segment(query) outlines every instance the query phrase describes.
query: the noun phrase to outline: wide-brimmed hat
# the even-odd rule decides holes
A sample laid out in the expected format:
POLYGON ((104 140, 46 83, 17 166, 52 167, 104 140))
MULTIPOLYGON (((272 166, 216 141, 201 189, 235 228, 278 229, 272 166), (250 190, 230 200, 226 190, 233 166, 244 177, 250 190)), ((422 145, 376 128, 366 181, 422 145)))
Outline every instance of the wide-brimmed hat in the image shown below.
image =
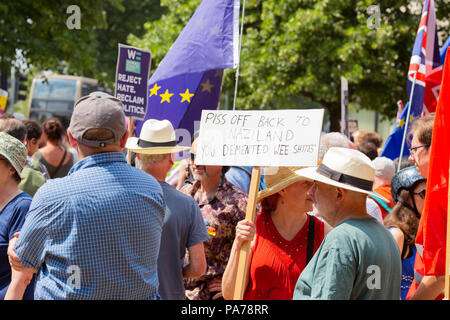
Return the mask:
POLYGON ((148 119, 150 120, 145 121, 141 130, 140 137, 132 137, 127 140, 126 147, 127 149, 136 153, 149 154, 160 154, 175 153, 189 149, 191 147, 177 146, 177 143, 175 131, 170 121, 164 120, 148 119))
POLYGON ((343 188, 348 190, 371 195, 388 202, 389 201, 377 193, 372 191, 375 172, 376 171, 369 157, 357 150, 347 148, 333 147, 328 150, 319 166, 301 169, 296 171, 297 175, 337 187, 343 188))
POLYGON ((258 192, 257 201, 259 201, 264 198, 272 195, 287 187, 296 182, 302 180, 308 180, 312 181, 311 179, 300 176, 295 173, 295 171, 306 167, 278 167, 277 173, 273 174, 268 174, 264 176, 265 179, 266 189, 262 190, 258 192))
POLYGON ((0 155, 6 158, 9 162, 15 169, 19 175, 20 175, 25 164, 27 159, 27 150, 25 146, 22 142, 10 135, 4 132, 0 132, 0 155))

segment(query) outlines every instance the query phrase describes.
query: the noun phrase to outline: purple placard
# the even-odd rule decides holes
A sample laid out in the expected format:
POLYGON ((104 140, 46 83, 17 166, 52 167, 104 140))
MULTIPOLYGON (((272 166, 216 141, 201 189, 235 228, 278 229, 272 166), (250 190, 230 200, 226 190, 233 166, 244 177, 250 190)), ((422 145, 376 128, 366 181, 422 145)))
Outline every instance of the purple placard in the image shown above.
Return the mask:
POLYGON ((148 82, 151 59, 151 54, 149 51, 130 46, 119 44, 117 66, 116 70, 115 97, 116 97, 123 102, 125 115, 128 117, 144 120, 147 110, 148 92, 148 82))

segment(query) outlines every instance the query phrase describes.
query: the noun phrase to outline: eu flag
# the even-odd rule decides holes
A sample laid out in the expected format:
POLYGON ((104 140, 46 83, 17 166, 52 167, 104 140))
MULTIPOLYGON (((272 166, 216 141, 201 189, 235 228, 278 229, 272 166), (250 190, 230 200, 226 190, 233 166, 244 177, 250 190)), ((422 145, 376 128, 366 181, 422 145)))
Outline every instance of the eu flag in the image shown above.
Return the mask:
MULTIPOLYGON (((397 121, 396 125, 393 131, 386 141, 381 155, 389 158, 393 160, 400 156, 402 142, 405 128, 410 129, 414 120, 419 117, 436 110, 437 101, 442 77, 442 64, 440 60, 436 21, 435 9, 433 0, 425 0, 420 22, 413 49, 408 73, 407 90, 408 99, 412 90, 414 90, 412 98, 405 107, 401 116, 397 121), (407 120, 408 106, 410 109, 410 114, 407 120), (415 82, 414 89, 412 89, 414 80, 415 82)), ((409 146, 408 139, 406 139, 402 157, 409 157, 409 146)))
POLYGON ((238 47, 239 33, 239 0, 204 0, 197 9, 168 52, 161 62, 149 81, 148 104, 148 110, 144 120, 137 122, 135 134, 139 135, 143 124, 147 119, 169 120, 175 129, 186 129, 184 133, 177 130, 177 138, 181 135, 183 139, 182 145, 190 145, 190 139, 186 139, 186 132, 191 137, 194 131, 199 129, 194 127, 196 121, 200 121, 201 113, 203 109, 218 109, 223 75, 223 69, 236 67, 239 59, 238 47))

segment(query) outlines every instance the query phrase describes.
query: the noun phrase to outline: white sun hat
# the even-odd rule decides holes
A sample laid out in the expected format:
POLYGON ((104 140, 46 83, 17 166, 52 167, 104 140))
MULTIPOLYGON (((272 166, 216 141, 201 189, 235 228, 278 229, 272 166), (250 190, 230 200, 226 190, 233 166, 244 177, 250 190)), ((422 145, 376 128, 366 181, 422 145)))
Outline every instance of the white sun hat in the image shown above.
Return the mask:
POLYGON ((324 156, 323 160, 318 167, 311 167, 298 170, 295 173, 300 176, 337 187, 374 196, 387 202, 389 201, 377 193, 372 191, 375 172, 376 170, 368 157, 360 151, 347 148, 331 147, 324 156))
POLYGON ((190 147, 181 146, 177 146, 177 141, 175 131, 170 121, 164 120, 148 119, 150 120, 145 121, 140 132, 140 137, 131 137, 127 140, 126 147, 127 149, 136 153, 147 154, 160 154, 175 153, 190 149, 190 147))

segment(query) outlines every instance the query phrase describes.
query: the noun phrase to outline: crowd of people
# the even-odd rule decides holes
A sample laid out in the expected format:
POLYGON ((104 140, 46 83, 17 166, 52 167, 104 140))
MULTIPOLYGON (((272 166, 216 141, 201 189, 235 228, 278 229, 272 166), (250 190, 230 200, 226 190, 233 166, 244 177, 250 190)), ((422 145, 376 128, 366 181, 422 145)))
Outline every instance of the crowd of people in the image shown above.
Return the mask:
POLYGON ((424 205, 434 113, 414 122, 409 159, 398 172, 396 162, 379 156, 382 140, 375 132, 357 131, 350 139, 337 131, 321 135, 318 166, 314 167, 280 167, 272 172, 265 171, 259 186, 256 221, 245 220, 252 167, 205 166, 196 163, 198 135, 193 136, 191 147, 178 146, 174 128, 168 120, 149 119, 144 123, 138 137, 130 136, 121 101, 100 91, 78 99, 67 132, 56 117, 41 124, 34 121, 21 121, 10 116, 1 116, 0 124, 0 299, 124 299, 207 300, 234 299, 241 247, 250 242, 250 254, 245 281, 244 300, 339 299, 440 299, 444 288, 443 278, 423 274, 417 264, 423 253, 416 249, 415 240, 424 205), (176 155, 185 150, 190 156, 178 163, 176 155), (132 165, 127 159, 127 154, 133 155, 132 165))

